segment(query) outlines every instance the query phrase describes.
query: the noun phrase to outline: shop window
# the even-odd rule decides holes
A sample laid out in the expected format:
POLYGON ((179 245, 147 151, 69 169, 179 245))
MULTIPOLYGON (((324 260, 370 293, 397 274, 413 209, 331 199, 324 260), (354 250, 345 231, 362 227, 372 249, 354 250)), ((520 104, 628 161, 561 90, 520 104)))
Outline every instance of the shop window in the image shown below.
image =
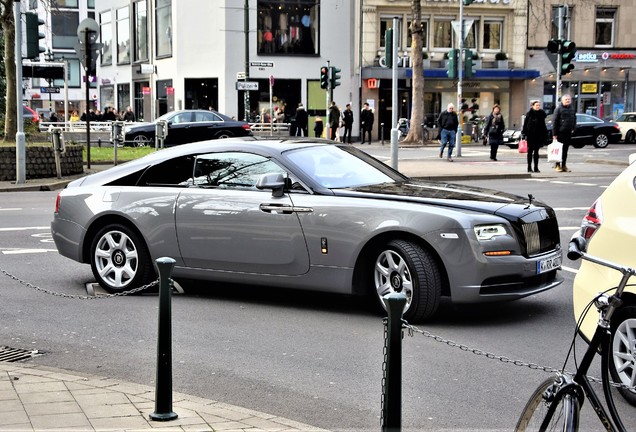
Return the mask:
POLYGON ((604 8, 600 7, 596 9, 595 32, 595 47, 614 47, 614 33, 616 9, 614 8, 604 8))
POLYGON ((434 48, 453 48, 453 30, 451 20, 446 20, 444 21, 436 21, 434 25, 434 48))
POLYGON ((130 27, 129 8, 127 7, 116 10, 117 22, 117 64, 123 64, 130 63, 130 27))
MULTIPOLYGON (((423 49, 427 49, 429 45, 428 42, 428 21, 421 21, 423 49)), ((411 21, 408 21, 407 26, 407 30, 408 32, 407 37, 406 46, 410 48, 412 44, 411 21)))
POLYGON ((123 84, 117 84, 117 109, 119 113, 121 113, 126 110, 127 106, 130 106, 131 104, 130 85, 127 83, 123 84))
POLYGON ((257 38, 258 54, 265 55, 316 55, 319 51, 320 28, 319 21, 320 1, 314 0, 257 0, 257 38))
POLYGON ((73 49, 78 39, 77 33, 77 29, 79 25, 79 16, 78 12, 64 11, 60 11, 51 15, 52 44, 54 49, 73 49))
POLYGON ((483 49, 488 50, 502 51, 502 33, 503 23, 500 21, 485 21, 484 26, 483 49))
MULTIPOLYGON (((67 63, 67 74, 68 86, 71 88, 78 88, 81 86, 80 82, 80 78, 83 74, 83 69, 80 65, 79 59, 75 58, 69 58, 65 54, 65 60, 67 63)), ((54 80, 53 84, 54 86, 63 87, 64 85, 64 79, 57 79, 59 80, 54 80)))
POLYGON ((155 15, 156 29, 156 53, 157 57, 168 57, 172 55, 172 23, 171 0, 157 0, 156 3, 155 15))
POLYGON ((78 0, 54 0, 52 6, 60 8, 78 8, 78 0))
POLYGON ((134 36, 134 60, 135 62, 148 60, 148 30, 147 19, 146 0, 133 2, 134 23, 135 27, 134 36))
POLYGON ((107 11, 100 14, 100 41, 103 45, 101 55, 100 57, 102 65, 112 65, 112 21, 111 23, 112 16, 110 11, 107 11))

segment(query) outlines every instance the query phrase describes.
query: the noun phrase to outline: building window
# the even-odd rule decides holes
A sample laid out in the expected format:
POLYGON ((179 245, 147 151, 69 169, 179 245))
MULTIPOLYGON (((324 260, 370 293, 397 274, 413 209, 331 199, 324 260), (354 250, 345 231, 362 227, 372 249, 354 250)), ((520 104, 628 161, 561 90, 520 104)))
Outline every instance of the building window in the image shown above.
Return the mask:
POLYGON ((59 8, 78 8, 78 0, 54 0, 52 6, 59 8))
POLYGON ((121 113, 126 110, 127 106, 131 106, 130 84, 117 84, 117 112, 121 113))
MULTIPOLYGON (((68 86, 71 88, 80 88, 81 86, 80 82, 81 82, 80 78, 83 74, 83 68, 80 64, 79 59, 75 58, 70 58, 66 57, 65 60, 67 63, 67 74, 68 86)), ((64 87, 64 79, 59 79, 54 81, 54 86, 60 87, 64 87)))
POLYGON ((502 33, 503 23, 500 21, 485 21, 484 26, 483 49, 488 50, 502 51, 502 33))
POLYGON ((172 27, 171 0, 156 0, 155 21, 156 37, 155 35, 156 43, 156 57, 167 57, 172 55, 172 27))
MULTIPOLYGON (((422 35, 422 45, 423 49, 428 49, 428 21, 421 21, 422 35)), ((406 46, 410 48, 412 43, 411 20, 407 24, 407 37, 406 46)))
POLYGON ((453 32, 451 20, 443 20, 435 21, 434 25, 433 44, 434 48, 453 48, 453 32))
POLYGON ((95 7, 95 0, 87 0, 87 8, 92 9, 96 8, 95 7))
MULTIPOLYGON (((550 38, 555 39, 559 39, 559 34, 558 30, 559 28, 559 17, 561 6, 552 6, 551 34, 550 38)), ((570 17, 572 16, 573 8, 569 8, 560 13, 563 15, 563 30, 562 37, 569 40, 570 30, 570 17)))
MULTIPOLYGON (((387 30, 393 28, 393 17, 384 17, 380 19, 380 47, 385 48, 385 34, 387 30)), ((401 20, 398 20, 397 38, 398 42, 398 50, 402 47, 403 42, 401 36, 402 36, 400 32, 402 27, 401 20)))
POLYGON ((79 17, 78 12, 66 11, 60 11, 51 15, 52 44, 54 49, 73 49, 78 39, 77 33, 77 29, 79 25, 79 17))
POLYGON ((595 47, 614 47, 614 33, 616 9, 614 8, 604 8, 600 7, 596 9, 595 32, 595 47))
POLYGON ((479 26, 479 20, 474 19, 472 24, 468 30, 467 34, 465 36, 464 44, 464 48, 473 49, 477 49, 477 42, 479 38, 478 32, 479 26))
POLYGON ((117 64, 123 64, 130 63, 130 27, 129 8, 127 7, 116 10, 117 22, 117 64))
POLYGON ((146 0, 140 0, 142 1, 137 1, 133 4, 135 25, 134 38, 134 61, 143 61, 148 60, 148 34, 147 19, 146 0))
POLYGON ((110 11, 100 13, 100 33, 101 31, 100 41, 103 45, 101 56, 101 65, 112 65, 112 24, 111 19, 112 16, 110 11))
POLYGON ((319 20, 320 0, 257 0, 257 32, 258 54, 267 55, 316 55, 319 51, 319 20))

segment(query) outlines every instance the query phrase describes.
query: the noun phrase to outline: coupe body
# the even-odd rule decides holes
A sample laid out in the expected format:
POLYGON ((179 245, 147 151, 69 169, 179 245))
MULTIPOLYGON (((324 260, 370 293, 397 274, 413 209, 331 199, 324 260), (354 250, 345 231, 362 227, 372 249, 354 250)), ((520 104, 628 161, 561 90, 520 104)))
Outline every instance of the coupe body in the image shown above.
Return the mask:
POLYGON ((74 181, 58 194, 51 230, 57 249, 64 256, 90 265, 97 280, 109 292, 133 289, 156 278, 153 260, 166 256, 176 259, 173 277, 354 294, 373 294, 379 298, 391 292, 404 292, 408 300, 404 318, 417 321, 433 315, 443 295, 458 303, 514 300, 553 288, 563 281, 557 274, 562 256, 556 215, 552 208, 532 199, 474 187, 410 179, 351 145, 338 145, 317 139, 277 140, 250 137, 183 145, 159 151, 145 157, 74 181))
MULTIPOLYGON (((586 145, 591 145, 597 148, 605 148, 610 144, 614 144, 619 142, 621 138, 621 132, 620 128, 616 123, 604 120, 588 114, 576 113, 576 126, 572 136, 571 145, 575 148, 582 148, 586 145)), ((552 142, 552 114, 546 120, 548 131, 547 143, 552 142)))
POLYGON ((138 146, 155 145, 156 124, 161 121, 167 122, 167 135, 164 142, 165 147, 194 142, 231 137, 251 136, 252 132, 248 123, 236 120, 215 111, 205 110, 181 110, 167 113, 157 118, 154 122, 144 123, 127 123, 124 127, 124 141, 126 145, 138 146))

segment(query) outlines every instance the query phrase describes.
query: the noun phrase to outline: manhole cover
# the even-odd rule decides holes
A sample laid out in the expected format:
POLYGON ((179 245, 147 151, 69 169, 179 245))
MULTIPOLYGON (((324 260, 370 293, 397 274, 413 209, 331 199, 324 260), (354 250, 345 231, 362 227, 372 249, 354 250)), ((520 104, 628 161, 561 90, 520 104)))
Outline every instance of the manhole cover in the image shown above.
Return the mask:
POLYGON ((41 354, 36 350, 30 350, 18 349, 4 346, 0 346, 0 361, 9 362, 15 362, 23 360, 27 360, 41 354))

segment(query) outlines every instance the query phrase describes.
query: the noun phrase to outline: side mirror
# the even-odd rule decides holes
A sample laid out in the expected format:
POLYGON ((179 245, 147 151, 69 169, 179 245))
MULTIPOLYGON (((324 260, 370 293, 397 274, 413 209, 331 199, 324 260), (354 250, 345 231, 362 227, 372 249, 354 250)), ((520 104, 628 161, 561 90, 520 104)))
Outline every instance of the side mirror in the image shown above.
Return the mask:
POLYGON ((283 196, 284 191, 286 183, 286 178, 283 174, 279 173, 269 173, 261 175, 256 184, 256 188, 260 190, 267 189, 271 189, 273 197, 279 197, 283 196))

